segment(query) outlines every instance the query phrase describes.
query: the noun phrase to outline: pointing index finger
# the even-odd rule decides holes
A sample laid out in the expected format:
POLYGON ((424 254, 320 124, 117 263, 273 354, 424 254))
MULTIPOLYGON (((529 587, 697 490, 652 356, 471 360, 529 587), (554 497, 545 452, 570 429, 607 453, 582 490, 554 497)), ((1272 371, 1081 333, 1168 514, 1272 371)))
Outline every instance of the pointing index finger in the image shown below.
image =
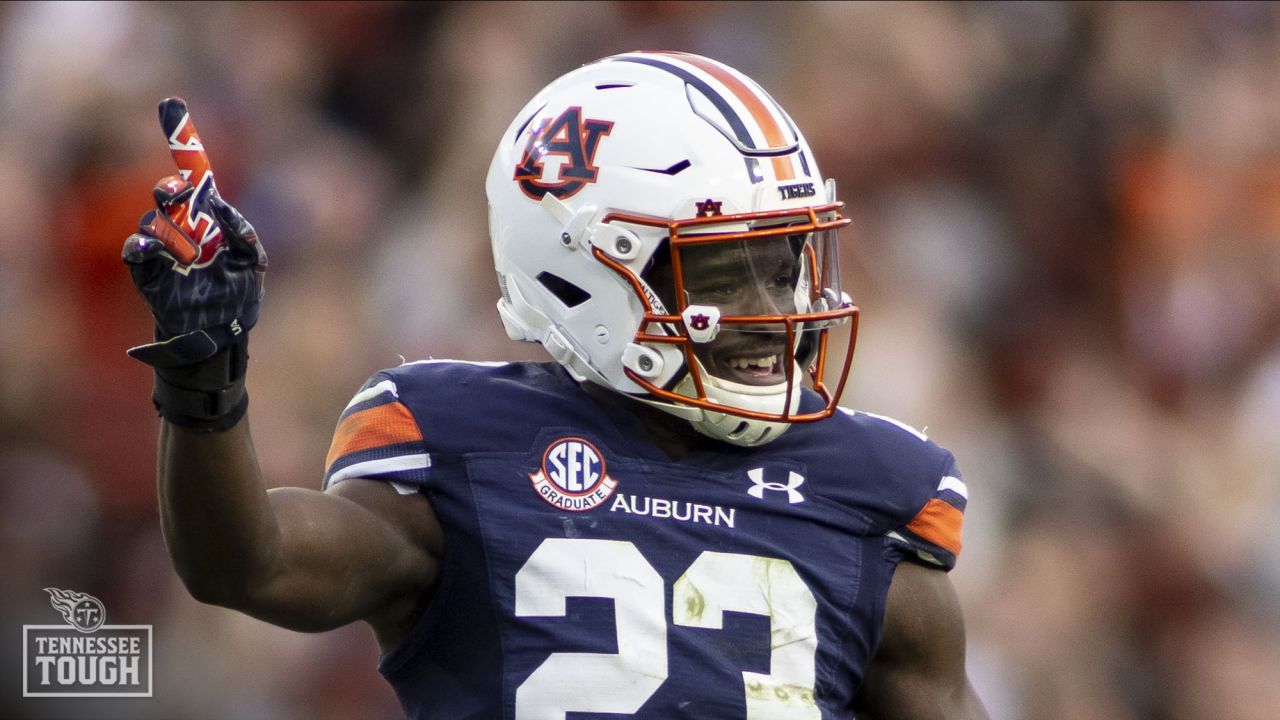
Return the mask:
POLYGON ((212 170, 205 149, 189 113, 185 100, 178 97, 164 99, 159 105, 159 118, 172 156, 182 176, 200 191, 205 181, 213 185, 212 170))
POLYGON ((162 208, 171 221, 197 245, 202 246, 219 238, 221 234, 219 224, 209 215, 210 199, 217 192, 209 159, 184 100, 178 96, 162 100, 158 108, 160 123, 165 134, 169 149, 181 176, 191 184, 193 191, 177 202, 164 204, 162 208))

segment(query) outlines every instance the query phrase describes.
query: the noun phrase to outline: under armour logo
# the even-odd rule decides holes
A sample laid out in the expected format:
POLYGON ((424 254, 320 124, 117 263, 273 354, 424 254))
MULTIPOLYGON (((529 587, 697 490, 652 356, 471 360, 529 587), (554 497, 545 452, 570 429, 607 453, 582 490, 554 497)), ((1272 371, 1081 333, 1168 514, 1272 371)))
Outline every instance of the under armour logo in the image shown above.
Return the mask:
POLYGON ((747 490, 749 495, 763 500, 765 490, 786 492, 789 504, 796 504, 804 501, 804 497, 797 489, 805 482, 805 478, 797 472, 790 471, 787 484, 764 481, 764 468, 755 468, 748 471, 748 476, 754 485, 747 490))

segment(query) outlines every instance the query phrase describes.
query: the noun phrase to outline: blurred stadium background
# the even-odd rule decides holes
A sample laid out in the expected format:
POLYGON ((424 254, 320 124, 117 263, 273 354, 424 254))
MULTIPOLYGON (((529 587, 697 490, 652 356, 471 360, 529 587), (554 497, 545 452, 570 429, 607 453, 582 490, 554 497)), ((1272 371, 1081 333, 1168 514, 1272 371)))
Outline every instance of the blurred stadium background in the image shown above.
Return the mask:
POLYGON ((793 114, 849 206, 844 279, 864 313, 847 404, 922 426, 960 457, 972 496, 957 582, 968 617, 971 675, 996 720, 1274 720, 1280 712, 1280 440, 1280 5, 1248 2, 1174 3, 795 4, 650 2, 450 4, 324 2, 287 4, 7 3, 0 6, 0 610, 0 715, 30 717, 324 719, 401 717, 392 693, 375 672, 375 642, 362 626, 317 636, 292 633, 191 600, 174 577, 156 517, 150 373, 122 351, 148 337, 151 323, 119 260, 119 246, 149 202, 151 183, 173 171, 154 114, 158 99, 179 94, 189 101, 225 193, 257 226, 270 252, 269 296, 252 346, 251 419, 269 482, 317 487, 335 417, 368 373, 406 358, 542 359, 541 349, 508 342, 497 319, 482 182, 495 142, 517 109, 546 82, 581 63, 628 49, 680 49, 714 56, 754 76, 793 114), (155 624, 156 698, 146 701, 20 700, 20 624, 57 622, 42 587, 89 591, 105 601, 109 623, 155 624))

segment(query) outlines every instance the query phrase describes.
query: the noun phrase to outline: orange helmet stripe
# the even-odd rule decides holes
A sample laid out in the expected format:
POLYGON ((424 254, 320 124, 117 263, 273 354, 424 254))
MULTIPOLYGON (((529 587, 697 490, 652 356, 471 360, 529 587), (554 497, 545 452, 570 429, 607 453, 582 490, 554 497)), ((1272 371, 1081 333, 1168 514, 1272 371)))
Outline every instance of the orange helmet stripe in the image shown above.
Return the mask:
MULTIPOLYGON (((743 81, 720 65, 700 56, 683 53, 667 52, 662 54, 688 63, 697 67, 715 78, 728 88, 748 110, 763 132, 769 147, 781 147, 788 144, 785 136, 775 117, 766 107, 758 93, 747 86, 743 81)), ((793 159, 774 156, 771 160, 777 180, 795 179, 793 159)))

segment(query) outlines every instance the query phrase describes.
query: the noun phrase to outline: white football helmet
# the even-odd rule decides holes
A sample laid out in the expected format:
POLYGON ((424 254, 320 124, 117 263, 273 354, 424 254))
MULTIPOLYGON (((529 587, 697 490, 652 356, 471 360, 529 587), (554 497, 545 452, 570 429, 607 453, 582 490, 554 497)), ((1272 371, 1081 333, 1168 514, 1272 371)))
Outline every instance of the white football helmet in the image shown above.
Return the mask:
POLYGON ((510 338, 539 343, 578 380, 594 382, 649 403, 688 421, 702 434, 747 447, 779 437, 792 423, 820 420, 833 413, 851 363, 858 310, 840 288, 834 231, 850 222, 841 216, 832 181, 823 181, 808 145, 784 110, 748 76, 706 57, 676 52, 637 52, 613 56, 575 70, 551 83, 522 109, 500 141, 486 178, 491 240, 502 297, 497 306, 510 338), (838 382, 832 390, 823 383, 829 327, 847 322, 853 325, 838 382), (801 384, 807 370, 825 408, 801 412, 801 384))

